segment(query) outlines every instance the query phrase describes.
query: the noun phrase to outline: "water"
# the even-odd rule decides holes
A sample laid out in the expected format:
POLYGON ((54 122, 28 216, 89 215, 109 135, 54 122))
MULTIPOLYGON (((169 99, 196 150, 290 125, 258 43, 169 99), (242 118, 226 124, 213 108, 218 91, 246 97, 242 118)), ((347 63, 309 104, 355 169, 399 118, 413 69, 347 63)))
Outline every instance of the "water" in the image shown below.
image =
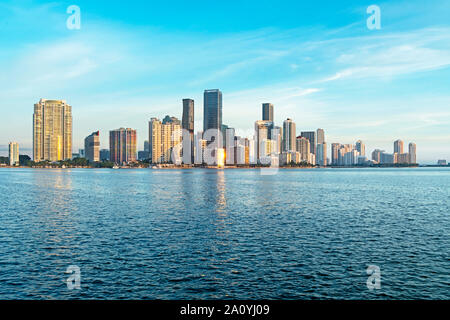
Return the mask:
POLYGON ((450 214, 449 210, 450 170, 446 168, 419 168, 415 169, 281 169, 277 175, 261 175, 259 170, 142 170, 74 169, 70 170, 0 169, 0 299, 314 299, 319 298, 370 299, 450 299, 450 214), (70 276, 64 272, 70 264, 81 268, 81 290, 68 290, 66 280, 70 276), (381 270, 381 289, 369 290, 366 284, 368 265, 378 265, 381 270))

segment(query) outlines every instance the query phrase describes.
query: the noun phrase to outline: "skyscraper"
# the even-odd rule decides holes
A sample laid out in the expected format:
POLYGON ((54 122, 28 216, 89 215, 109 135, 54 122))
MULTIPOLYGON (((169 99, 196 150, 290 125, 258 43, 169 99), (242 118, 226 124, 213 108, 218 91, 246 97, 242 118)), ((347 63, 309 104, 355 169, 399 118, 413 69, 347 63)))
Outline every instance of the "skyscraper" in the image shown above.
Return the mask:
POLYGON ((16 142, 10 142, 9 145, 9 165, 12 166, 19 165, 19 144, 16 142))
POLYGON ((309 140, 304 137, 300 136, 299 135, 296 139, 296 149, 300 154, 300 160, 302 161, 309 162, 310 158, 310 144, 309 140))
POLYGON ((209 129, 221 129, 222 125, 222 92, 218 89, 213 89, 209 90, 204 90, 204 102, 203 125, 203 131, 205 132, 209 129))
POLYGON ((326 142, 324 142, 322 143, 317 145, 317 156, 316 163, 321 166, 327 166, 327 146, 326 142))
POLYGON ((324 129, 319 128, 316 132, 317 132, 317 136, 316 134, 317 140, 317 144, 323 144, 325 141, 325 136, 324 129))
POLYGON ((365 156, 365 145, 361 140, 357 140, 355 146, 357 151, 359 152, 360 156, 365 156))
POLYGON ((99 153, 100 155, 100 161, 109 161, 110 159, 110 150, 108 149, 101 149, 99 153))
POLYGON ((85 157, 88 161, 92 162, 96 162, 100 161, 100 142, 99 131, 97 131, 86 137, 84 142, 85 146, 84 153, 85 151, 85 157))
POLYGON ((296 151, 296 125, 293 121, 292 119, 288 118, 283 123, 283 151, 296 151))
MULTIPOLYGON (((194 162, 194 99, 183 99, 183 106, 182 125, 182 129, 187 130, 189 134, 189 139, 186 139, 186 137, 183 137, 183 151, 190 147, 190 164, 194 162)), ((185 158, 184 151, 183 153, 183 159, 185 158)))
POLYGON ((412 164, 417 164, 416 151, 416 144, 412 142, 410 143, 409 144, 409 163, 412 164))
POLYGON ((72 153, 72 107, 63 100, 53 100, 41 99, 38 103, 34 105, 33 124, 33 157, 34 161, 42 161, 46 160, 54 162, 61 160, 71 159, 72 153))
POLYGON ((262 106, 262 120, 274 122, 274 108, 273 104, 269 103, 263 103, 262 106))
POLYGON ((396 140, 394 143, 394 153, 396 153, 400 154, 404 153, 404 142, 401 140, 396 140))
POLYGON ((149 122, 149 158, 152 163, 158 163, 162 162, 162 141, 161 136, 162 132, 161 129, 162 125, 161 121, 157 118, 153 117, 149 122))
POLYGON ((339 151, 341 147, 341 144, 339 143, 332 143, 331 146, 331 164, 334 165, 338 165, 339 163, 339 151))
POLYGON ((309 131, 305 132, 301 132, 301 136, 304 137, 310 141, 310 152, 315 155, 316 153, 317 146, 316 143, 316 132, 314 131, 309 131))
POLYGON ((181 165, 181 150, 182 136, 181 121, 175 117, 171 117, 167 115, 162 122, 161 131, 162 151, 161 149, 162 162, 168 163, 172 161, 174 163, 179 160, 181 165), (172 158, 173 151, 176 158, 172 158))
POLYGON ((265 151, 266 149, 265 145, 270 139, 273 127, 273 122, 264 120, 259 120, 255 122, 255 138, 256 148, 257 158, 259 161, 260 157, 263 157, 267 155, 265 151))
POLYGON ((128 128, 122 128, 110 131, 110 161, 119 164, 127 163, 136 161, 137 141, 137 134, 135 130, 128 128))

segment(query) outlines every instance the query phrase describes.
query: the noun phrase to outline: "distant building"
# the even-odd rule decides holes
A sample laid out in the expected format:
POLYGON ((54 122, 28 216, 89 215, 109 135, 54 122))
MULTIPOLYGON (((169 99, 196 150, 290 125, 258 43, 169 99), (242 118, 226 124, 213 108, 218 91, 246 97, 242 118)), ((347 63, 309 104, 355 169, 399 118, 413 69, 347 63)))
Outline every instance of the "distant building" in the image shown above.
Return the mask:
POLYGON ((384 151, 379 149, 375 149, 372 153, 372 160, 376 163, 381 163, 381 156, 384 152, 384 151))
POLYGON ((316 164, 320 165, 321 166, 327 166, 327 146, 326 142, 324 142, 322 143, 317 145, 317 151, 316 164))
POLYGON ((288 118, 283 123, 283 149, 282 147, 283 152, 296 151, 296 125, 293 121, 292 119, 288 118))
POLYGON ((96 162, 100 161, 100 142, 99 131, 97 131, 92 133, 92 134, 85 138, 84 144, 85 146, 84 150, 86 159, 91 162, 96 162))
POLYGON ((394 153, 396 153, 400 154, 404 153, 404 142, 401 140, 398 140, 394 141, 394 153))
POLYGON ((20 164, 19 159, 19 144, 16 142, 10 142, 9 145, 9 165, 11 166, 15 166, 20 164))
POLYGON ((218 89, 213 89, 209 90, 204 90, 204 102, 203 125, 203 132, 205 132, 209 129, 221 129, 222 121, 222 92, 218 89))
POLYGON ((415 143, 411 142, 410 144, 409 142, 409 163, 412 164, 417 164, 417 158, 416 154, 417 148, 415 143))
POLYGON ((63 100, 53 100, 41 99, 38 103, 34 105, 33 124, 33 160, 37 162, 46 160, 54 162, 62 160, 70 159, 72 155, 72 107, 63 100))
POLYGON ((264 120, 259 120, 255 122, 255 138, 257 158, 258 161, 263 157, 267 156, 266 147, 266 145, 267 141, 271 140, 271 136, 272 130, 274 126, 273 122, 264 120))
POLYGON ((331 164, 336 166, 337 164, 338 166, 339 158, 339 149, 341 148, 341 144, 339 143, 332 143, 331 146, 331 164))
POLYGON ((149 155, 148 151, 138 151, 138 160, 140 161, 144 161, 148 159, 149 155))
POLYGON ((101 149, 99 153, 100 157, 100 161, 109 161, 110 159, 110 150, 108 149, 101 149))
POLYGON ((110 131, 110 161, 119 164, 134 162, 136 161, 137 135, 136 130, 129 128, 121 128, 114 130, 110 131))
POLYGON ((361 140, 357 140, 359 141, 356 141, 355 147, 358 152, 359 152, 360 156, 365 156, 365 145, 361 140))
POLYGON ((300 154, 300 161, 303 162, 303 161, 308 163, 310 159, 310 144, 309 140, 304 137, 300 136, 299 135, 296 139, 296 149, 300 154))
POLYGON ((447 165, 447 161, 445 160, 438 160, 437 163, 437 165, 446 166, 447 165))
POLYGON ((310 144, 310 153, 316 155, 317 143, 316 136, 316 132, 314 131, 304 131, 306 132, 301 132, 301 136, 304 137, 309 140, 310 144))
POLYGON ((317 139, 316 144, 323 144, 325 141, 325 136, 324 129, 318 128, 320 129, 317 129, 316 133, 316 137, 317 139))
POLYGON ((149 158, 151 161, 151 163, 162 163, 162 122, 157 118, 152 118, 149 122, 149 158))
POLYGON ((183 137, 183 160, 190 164, 194 163, 194 99, 183 99, 183 104, 182 125, 182 129, 186 130, 189 135, 189 139, 186 139, 186 137, 183 137), (190 148, 190 159, 187 159, 184 153, 184 150, 188 150, 186 149, 190 148))
POLYGON ((162 149, 161 151, 162 163, 179 162, 175 164, 181 164, 182 132, 181 121, 175 117, 166 116, 162 121, 161 132, 162 149), (171 156, 174 155, 174 158, 171 156))
POLYGON ((410 158, 409 153, 400 153, 402 154, 397 154, 397 162, 395 163, 402 164, 409 164, 410 158))
POLYGON ((273 104, 269 103, 263 103, 262 106, 262 120, 265 121, 269 121, 274 122, 274 108, 273 104))

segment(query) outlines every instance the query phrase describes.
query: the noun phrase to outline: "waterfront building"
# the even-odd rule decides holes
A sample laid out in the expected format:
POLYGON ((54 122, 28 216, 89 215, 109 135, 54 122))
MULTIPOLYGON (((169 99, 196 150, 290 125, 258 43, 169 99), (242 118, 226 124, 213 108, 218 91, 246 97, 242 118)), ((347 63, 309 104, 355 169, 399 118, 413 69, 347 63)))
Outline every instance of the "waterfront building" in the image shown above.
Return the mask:
POLYGON ((110 150, 108 149, 101 149, 99 153, 100 159, 100 161, 109 161, 110 159, 110 150))
POLYGON ((404 142, 401 140, 398 140, 394 141, 394 153, 396 153, 400 154, 404 153, 404 142))
POLYGON ((309 140, 310 144, 310 153, 316 155, 317 144, 316 139, 316 132, 314 131, 303 131, 305 132, 301 132, 301 136, 304 137, 309 140))
POLYGON ((301 163, 302 161, 309 162, 310 158, 310 144, 309 140, 304 137, 300 136, 298 136, 296 140, 296 149, 300 154, 300 159, 301 163))
POLYGON ((325 141, 325 136, 324 129, 319 128, 318 130, 317 128, 316 135, 317 140, 316 143, 319 144, 323 144, 325 141))
POLYGON ((225 144, 226 148, 226 153, 225 151, 226 159, 226 164, 230 165, 235 164, 235 143, 236 145, 235 138, 235 129, 233 128, 227 128, 225 132, 225 136, 226 140, 225 144))
POLYGON ((331 164, 336 166, 337 165, 339 164, 339 151, 341 147, 341 144, 339 143, 332 143, 331 146, 331 164))
POLYGON ((92 162, 96 162, 100 161, 100 142, 99 131, 97 131, 92 133, 92 134, 85 138, 84 144, 85 146, 84 151, 85 157, 88 161, 92 162))
POLYGON ((326 142, 322 142, 322 143, 317 145, 317 150, 316 163, 321 166, 327 166, 327 146, 326 142))
POLYGON ((372 160, 376 163, 381 163, 381 157, 382 153, 386 152, 384 151, 379 149, 375 149, 372 153, 372 160))
POLYGON ((11 166, 15 166, 20 165, 19 154, 19 144, 16 142, 10 142, 9 145, 9 165, 11 166))
POLYGON ((213 89, 209 90, 204 90, 204 98, 203 121, 203 132, 205 132, 209 129, 216 129, 220 130, 222 126, 222 92, 218 89, 213 89))
POLYGON ((263 103, 262 106, 262 119, 263 121, 267 121, 274 122, 274 108, 273 104, 269 103, 263 103))
POLYGON ((125 163, 136 162, 137 140, 137 134, 136 130, 129 128, 119 128, 121 129, 111 130, 109 138, 110 148, 110 161, 120 165, 125 163))
POLYGON ((158 118, 154 117, 149 121, 149 157, 150 161, 154 164, 163 162, 162 161, 162 122, 158 118))
POLYGON ((292 119, 288 118, 283 123, 283 146, 282 150, 283 152, 296 151, 296 125, 293 121, 292 119))
POLYGON ((183 161, 190 164, 194 162, 194 99, 183 99, 183 106, 182 125, 182 129, 188 132, 189 137, 183 137, 183 161), (190 159, 187 158, 184 151, 188 149, 190 147, 190 159))
POLYGON ((167 115, 162 121, 161 132, 161 139, 162 143, 161 156, 163 163, 177 162, 181 161, 182 134, 181 123, 176 117, 171 117, 167 115), (175 157, 172 159, 172 155, 175 157))
POLYGON ((437 165, 444 166, 448 165, 447 164, 447 161, 444 159, 439 160, 437 161, 437 165))
POLYGON ((355 149, 359 152, 360 156, 365 156, 365 145, 361 140, 357 140, 355 145, 355 149))
POLYGON ((417 164, 416 152, 417 148, 415 143, 411 142, 410 144, 409 142, 409 163, 412 164, 417 164))
POLYGON ((264 120, 259 120, 255 122, 255 138, 257 158, 258 162, 261 157, 264 157, 268 154, 265 152, 266 148, 265 145, 270 139, 273 127, 273 122, 264 120))
POLYGON ((33 160, 37 162, 46 160, 54 162, 62 160, 70 159, 72 155, 72 107, 63 100, 52 100, 42 99, 34 105, 33 124, 33 160))

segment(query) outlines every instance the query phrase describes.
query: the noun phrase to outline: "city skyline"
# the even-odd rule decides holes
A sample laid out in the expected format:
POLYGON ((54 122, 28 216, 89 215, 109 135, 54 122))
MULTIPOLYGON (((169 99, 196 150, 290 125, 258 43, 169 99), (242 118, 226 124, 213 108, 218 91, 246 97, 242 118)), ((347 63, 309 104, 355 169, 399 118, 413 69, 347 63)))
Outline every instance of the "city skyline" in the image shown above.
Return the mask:
MULTIPOLYGON (((159 17, 151 10, 139 10, 150 15, 145 17, 129 8, 124 16, 114 3, 106 6, 79 0, 82 16, 82 28, 77 31, 66 30, 66 5, 36 1, 24 11, 20 3, 6 0, 1 5, 1 16, 7 23, 1 31, 3 55, 0 65, 4 76, 0 79, 4 94, 0 132, 0 154, 7 155, 9 141, 17 141, 23 154, 32 154, 32 142, 28 119, 30 101, 37 101, 43 97, 67 99, 74 108, 74 151, 83 148, 83 139, 91 132, 99 130, 102 148, 108 145, 108 131, 124 125, 134 128, 142 138, 148 130, 146 122, 153 115, 170 114, 182 119, 179 102, 182 97, 190 97, 201 105, 203 88, 220 88, 223 93, 223 122, 235 128, 236 135, 247 136, 253 131, 253 120, 261 119, 261 103, 271 103, 278 109, 273 118, 279 127, 286 118, 292 118, 301 130, 310 131, 325 127, 328 142, 353 143, 357 139, 364 141, 368 153, 377 148, 391 152, 393 139, 415 142, 419 146, 418 163, 430 163, 450 158, 449 111, 450 98, 448 93, 450 57, 448 21, 444 20, 449 6, 410 1, 408 7, 383 2, 379 4, 382 12, 382 28, 378 31, 366 30, 366 8, 354 1, 343 5, 330 2, 323 8, 291 2, 289 6, 297 10, 286 10, 285 4, 270 11, 262 5, 259 14, 264 17, 275 15, 268 26, 267 19, 244 18, 234 3, 227 3, 221 14, 222 20, 231 13, 238 23, 233 25, 202 17, 206 9, 195 3, 185 9, 194 14, 197 22, 182 27, 163 4, 158 5, 159 17), (48 16, 37 28, 30 17, 48 16), (411 23, 408 13, 424 12, 411 23), (102 47, 96 43, 102 38, 102 47), (117 36, 123 41, 118 45, 117 36)), ((202 112, 197 108, 194 132, 202 129, 202 112)), ((140 150, 145 139, 138 139, 140 150)))

